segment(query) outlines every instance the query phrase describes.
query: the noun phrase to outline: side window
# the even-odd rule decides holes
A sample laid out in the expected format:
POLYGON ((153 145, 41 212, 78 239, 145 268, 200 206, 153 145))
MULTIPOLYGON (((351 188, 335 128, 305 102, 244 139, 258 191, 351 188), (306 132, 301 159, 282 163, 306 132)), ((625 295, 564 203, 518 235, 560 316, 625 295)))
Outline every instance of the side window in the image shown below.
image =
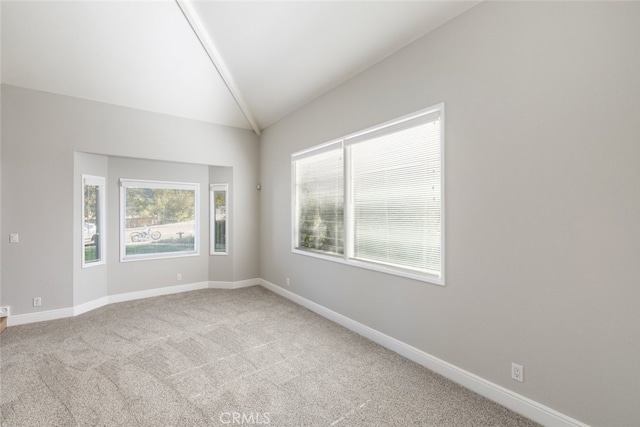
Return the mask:
POLYGON ((228 184, 210 184, 210 212, 211 218, 210 255, 228 255, 229 251, 228 246, 228 234, 229 220, 228 216, 229 212, 228 204, 229 200, 229 193, 228 184))
POLYGON ((83 268, 105 263, 105 213, 105 178, 96 176, 86 175, 82 175, 82 243, 82 264, 83 268))

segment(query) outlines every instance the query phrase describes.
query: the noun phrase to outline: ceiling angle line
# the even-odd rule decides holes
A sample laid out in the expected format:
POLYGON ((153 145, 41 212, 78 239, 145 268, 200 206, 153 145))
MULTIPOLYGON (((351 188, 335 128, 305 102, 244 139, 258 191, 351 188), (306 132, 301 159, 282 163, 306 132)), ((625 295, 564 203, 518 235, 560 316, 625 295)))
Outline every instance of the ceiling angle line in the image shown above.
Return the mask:
POLYGON ((232 76, 214 45, 203 28, 197 16, 193 11, 187 0, 174 0, 181 11, 216 70, 224 82, 241 111, 256 134, 260 135, 261 131, 248 105, 244 99, 232 76))

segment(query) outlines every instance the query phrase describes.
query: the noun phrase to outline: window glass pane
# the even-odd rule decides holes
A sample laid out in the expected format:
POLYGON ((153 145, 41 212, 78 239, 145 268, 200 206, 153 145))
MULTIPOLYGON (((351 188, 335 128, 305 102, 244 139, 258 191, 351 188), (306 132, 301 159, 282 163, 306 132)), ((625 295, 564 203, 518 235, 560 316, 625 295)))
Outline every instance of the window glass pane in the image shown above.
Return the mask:
POLYGON ((212 211, 213 219, 213 235, 212 239, 213 245, 213 254, 227 254, 227 232, 228 228, 227 215, 227 184, 213 184, 212 187, 213 207, 212 211))
POLYGON ((343 228, 344 222, 344 180, 342 147, 303 158, 295 161, 296 186, 295 190, 296 204, 296 249, 318 251, 333 254, 344 254, 343 228))
POLYGON ((197 188, 172 188, 169 184, 166 189, 157 183, 147 186, 142 183, 136 183, 135 186, 124 186, 124 257, 139 258, 149 258, 160 255, 181 255, 197 253, 196 239, 197 221, 197 188))
POLYGON ((101 222, 100 213, 100 186, 96 185, 90 185, 84 184, 84 201, 83 234, 84 256, 84 263, 94 263, 101 260, 100 229, 101 222))
POLYGON ((441 191, 440 119, 431 121, 359 142, 349 146, 351 156, 353 219, 353 258, 421 270, 436 274, 440 273, 441 255, 441 191))

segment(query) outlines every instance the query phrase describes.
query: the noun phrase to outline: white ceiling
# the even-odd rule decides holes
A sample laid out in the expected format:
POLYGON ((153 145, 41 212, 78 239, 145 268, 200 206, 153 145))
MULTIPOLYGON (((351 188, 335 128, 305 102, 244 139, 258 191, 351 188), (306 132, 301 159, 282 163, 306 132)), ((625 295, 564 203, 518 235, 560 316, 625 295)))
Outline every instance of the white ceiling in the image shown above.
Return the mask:
POLYGON ((2 2, 2 83, 247 129, 253 128, 245 114, 251 118, 257 131, 271 124, 471 7, 479 1, 422 1, 342 2, 336 1, 230 2, 179 0, 181 6, 188 9, 183 13, 177 2, 166 1, 98 1, 2 2), (199 31, 200 41, 186 18, 188 15, 199 31), (217 63, 215 67, 201 44, 201 39, 217 63), (238 105, 237 99, 244 100, 245 115, 238 105), (217 70, 226 75, 226 83, 217 70))

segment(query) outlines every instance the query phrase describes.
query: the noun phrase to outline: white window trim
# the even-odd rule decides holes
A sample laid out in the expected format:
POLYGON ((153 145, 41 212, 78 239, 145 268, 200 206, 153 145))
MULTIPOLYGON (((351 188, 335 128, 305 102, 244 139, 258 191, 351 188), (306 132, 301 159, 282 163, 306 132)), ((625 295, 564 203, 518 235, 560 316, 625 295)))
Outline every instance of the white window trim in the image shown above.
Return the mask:
POLYGON ((200 241, 199 237, 200 229, 200 183, 190 183, 148 180, 134 179, 120 179, 120 262, 132 262, 185 257, 200 256, 200 241), (176 252, 156 254, 126 255, 126 219, 125 188, 145 188, 172 189, 191 190, 195 191, 195 208, 194 247, 194 251, 176 252))
POLYGON ((445 285, 446 260, 445 239, 445 148, 444 144, 445 138, 445 114, 444 103, 440 103, 433 106, 386 122, 333 140, 323 144, 296 152, 291 155, 291 251, 295 254, 307 256, 356 267, 380 272, 443 286, 445 285), (437 111, 440 115, 440 119, 442 123, 440 137, 441 181, 440 185, 441 195, 441 270, 439 275, 421 271, 415 271, 406 267, 399 267, 353 259, 351 243, 353 228, 352 219, 349 213, 350 193, 349 164, 345 144, 348 140, 420 117, 428 115, 437 111), (345 173, 344 185, 345 185, 344 199, 345 211, 344 254, 327 254, 319 252, 300 250, 296 248, 297 236, 296 187, 296 181, 295 160, 318 153, 338 144, 342 145, 344 151, 345 173))
POLYGON ((81 196, 82 200, 81 207, 81 234, 82 268, 88 268, 106 264, 106 205, 105 207, 106 199, 106 181, 105 177, 90 175, 86 174, 82 174, 81 196), (98 207, 100 211, 99 216, 101 221, 100 224, 100 230, 101 238, 99 238, 101 260, 92 262, 86 262, 85 257, 84 231, 85 211, 85 194, 84 187, 87 185, 97 186, 100 188, 99 192, 98 207))
POLYGON ((210 184, 210 209, 209 213, 210 217, 210 255, 229 255, 229 247, 230 243, 229 234, 230 210, 229 208, 230 202, 229 183, 223 184, 210 184), (217 191, 226 191, 226 213, 227 217, 225 223, 225 232, 226 240, 225 244, 226 250, 223 252, 215 252, 215 203, 214 192, 217 191))

